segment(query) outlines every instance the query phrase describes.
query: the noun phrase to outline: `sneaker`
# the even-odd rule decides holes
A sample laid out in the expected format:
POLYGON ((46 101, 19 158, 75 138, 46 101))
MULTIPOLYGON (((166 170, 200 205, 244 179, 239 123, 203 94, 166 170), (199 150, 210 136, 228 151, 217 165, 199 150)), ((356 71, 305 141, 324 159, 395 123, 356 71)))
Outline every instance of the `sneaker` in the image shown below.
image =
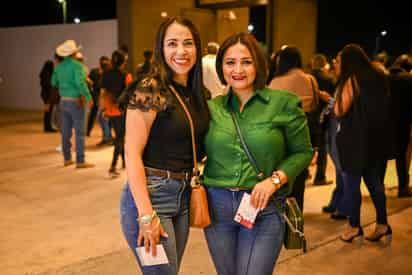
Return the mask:
POLYGON ((62 145, 60 145, 56 147, 56 151, 61 152, 62 152, 62 145))
POLYGON ((64 163, 64 167, 69 166, 75 163, 74 162, 73 160, 65 160, 64 163))
POLYGON ((120 174, 121 173, 117 172, 115 168, 111 168, 108 172, 109 172, 109 177, 111 178, 115 178, 119 176, 120 174))
POLYGON ((91 163, 84 162, 82 163, 78 163, 76 164, 76 168, 91 168, 95 166, 95 165, 91 163))

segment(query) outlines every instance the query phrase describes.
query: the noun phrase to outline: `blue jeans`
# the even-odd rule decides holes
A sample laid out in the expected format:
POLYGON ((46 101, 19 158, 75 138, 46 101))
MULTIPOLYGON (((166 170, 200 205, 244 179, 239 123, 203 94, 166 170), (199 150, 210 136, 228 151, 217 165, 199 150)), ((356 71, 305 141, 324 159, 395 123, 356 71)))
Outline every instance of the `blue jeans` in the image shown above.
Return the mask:
POLYGON ((331 203, 330 201, 330 206, 335 209, 340 213, 342 214, 348 212, 345 210, 344 199, 344 188, 343 175, 341 170, 337 169, 334 171, 336 172, 336 176, 335 180, 336 182, 336 186, 332 194, 331 203))
POLYGON ((85 108, 78 105, 77 101, 71 100, 61 100, 60 105, 60 115, 62 142, 62 148, 65 161, 71 160, 71 145, 72 127, 75 131, 76 153, 76 163, 83 163, 85 160, 84 152, 85 142, 85 108))
POLYGON ((104 118, 101 110, 99 110, 97 116, 98 121, 100 126, 102 130, 103 137, 103 141, 108 141, 112 139, 112 135, 111 130, 110 123, 108 118, 104 118))
POLYGON ((162 225, 168 235, 168 238, 161 238, 161 243, 164 247, 170 264, 151 266, 142 266, 136 253, 137 241, 139 230, 139 225, 137 221, 138 215, 138 211, 128 184, 126 184, 121 196, 120 210, 121 218, 121 224, 124 236, 130 248, 135 256, 143 274, 146 275, 175 275, 178 273, 184 250, 187 242, 189 231, 189 215, 190 185, 188 182, 169 179, 162 177, 150 176, 146 179, 152 204, 160 219, 162 225))
POLYGON ((233 220, 243 195, 244 191, 235 192, 227 189, 208 187, 208 197, 212 220, 212 224, 204 230, 209 250, 218 275, 270 275, 272 274, 283 243, 283 239, 285 228, 285 223, 279 211, 276 207, 274 202, 270 201, 267 207, 258 214, 252 229, 248 229, 233 220))
POLYGON ((384 185, 381 180, 379 167, 370 167, 357 174, 344 172, 343 173, 345 200, 344 199, 345 207, 349 210, 345 214, 349 215, 349 222, 352 227, 360 227, 360 222, 361 194, 360 187, 362 176, 372 199, 376 212, 377 224, 387 224, 386 198, 385 194, 384 185))
POLYGON ((336 118, 332 116, 329 121, 328 138, 328 150, 335 167, 335 171, 336 177, 335 181, 336 183, 336 187, 333 191, 331 201, 329 205, 335 209, 342 214, 347 214, 348 210, 345 209, 345 205, 343 173, 340 165, 338 153, 336 145, 336 140, 337 122, 336 118))

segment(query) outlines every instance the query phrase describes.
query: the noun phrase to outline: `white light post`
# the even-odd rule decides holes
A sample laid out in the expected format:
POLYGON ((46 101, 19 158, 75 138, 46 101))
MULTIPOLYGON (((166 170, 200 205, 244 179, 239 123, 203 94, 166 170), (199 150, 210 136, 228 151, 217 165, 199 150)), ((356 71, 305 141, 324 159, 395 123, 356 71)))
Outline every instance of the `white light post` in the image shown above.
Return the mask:
POLYGON ((381 46, 381 41, 384 37, 388 35, 388 31, 384 29, 378 33, 375 39, 375 47, 374 56, 375 56, 379 53, 381 46))
POLYGON ((62 6, 63 20, 63 24, 66 24, 67 19, 67 15, 66 0, 58 0, 58 1, 62 6))

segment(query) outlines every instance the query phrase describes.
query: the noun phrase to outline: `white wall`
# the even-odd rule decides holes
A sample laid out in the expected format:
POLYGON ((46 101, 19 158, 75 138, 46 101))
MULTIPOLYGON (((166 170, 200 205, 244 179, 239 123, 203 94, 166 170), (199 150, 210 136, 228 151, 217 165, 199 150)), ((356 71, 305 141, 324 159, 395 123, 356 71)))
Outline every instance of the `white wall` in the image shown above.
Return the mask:
POLYGON ((0 28, 0 108, 28 110, 42 110, 42 104, 40 94, 39 73, 44 63, 48 59, 52 60, 56 46, 67 39, 74 39, 78 44, 82 45, 82 52, 85 58, 85 64, 90 68, 98 66, 98 58, 103 55, 111 56, 112 51, 118 48, 118 37, 117 20, 104 20, 100 21, 88 22, 78 24, 53 25, 7 28, 0 28))

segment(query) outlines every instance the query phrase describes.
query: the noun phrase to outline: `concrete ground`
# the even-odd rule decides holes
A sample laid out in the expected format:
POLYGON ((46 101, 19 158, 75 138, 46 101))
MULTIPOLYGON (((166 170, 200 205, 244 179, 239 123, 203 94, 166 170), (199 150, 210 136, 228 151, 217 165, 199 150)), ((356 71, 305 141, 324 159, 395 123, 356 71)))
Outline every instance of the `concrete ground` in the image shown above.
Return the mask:
MULTIPOLYGON (((46 134, 42 132, 41 114, 37 112, 0 111, 0 143, 2 150, 0 157, 0 275, 68 275, 74 274, 107 275, 140 274, 122 236, 119 223, 119 195, 125 180, 125 172, 121 170, 121 178, 111 179, 107 175, 113 147, 97 147, 100 137, 100 133, 97 127, 86 141, 87 146, 86 159, 96 164, 94 169, 76 170, 73 166, 64 168, 61 154, 56 149, 60 142, 58 134, 46 134)), ((305 229, 308 241, 309 251, 305 254, 292 250, 282 250, 274 274, 286 275, 303 274, 412 274, 412 262, 410 258, 412 251, 412 199, 397 199, 396 194, 397 182, 394 169, 394 163, 390 161, 386 177, 386 189, 389 220, 394 232, 392 244, 386 247, 382 243, 374 244, 365 242, 361 247, 351 244, 342 243, 338 238, 345 226, 345 221, 334 221, 320 211, 328 202, 333 185, 323 186, 313 186, 308 179, 305 197, 305 229)), ((192 229, 180 274, 187 275, 208 274, 216 274, 209 256, 201 230, 192 229)), ((363 189, 362 220, 366 234, 373 230, 375 216, 373 207, 365 189, 363 189)), ((327 173, 329 178, 334 178, 333 167, 329 166, 327 173)))

